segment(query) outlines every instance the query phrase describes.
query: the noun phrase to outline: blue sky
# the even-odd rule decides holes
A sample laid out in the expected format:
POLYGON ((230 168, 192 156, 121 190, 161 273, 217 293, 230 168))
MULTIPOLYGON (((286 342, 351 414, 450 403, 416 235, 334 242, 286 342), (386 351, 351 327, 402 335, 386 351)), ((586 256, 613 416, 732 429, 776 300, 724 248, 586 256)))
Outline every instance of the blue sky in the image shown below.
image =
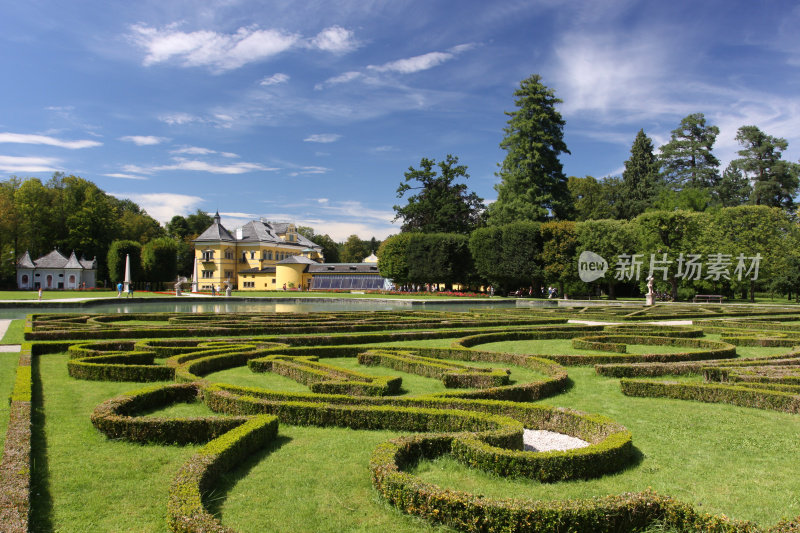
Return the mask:
POLYGON ((496 166, 505 155, 498 145, 519 81, 537 72, 564 102, 560 109, 566 121, 565 139, 571 153, 562 159, 567 175, 618 176, 640 127, 660 146, 686 114, 701 112, 722 130, 715 151, 724 164, 736 156, 735 130, 749 123, 790 142, 784 158, 796 161, 800 155, 800 5, 789 1, 493 1, 205 1, 80 1, 29 0, 0 6, 0 68, 4 74, 0 102, 0 177, 49 177, 56 170, 90 179, 110 194, 133 199, 163 223, 175 214, 219 210, 228 228, 257 217, 308 225, 341 241, 351 234, 382 238, 399 230, 391 224, 396 190, 406 169, 424 157, 441 159, 452 153, 470 168, 469 187, 490 202, 495 198, 496 166))

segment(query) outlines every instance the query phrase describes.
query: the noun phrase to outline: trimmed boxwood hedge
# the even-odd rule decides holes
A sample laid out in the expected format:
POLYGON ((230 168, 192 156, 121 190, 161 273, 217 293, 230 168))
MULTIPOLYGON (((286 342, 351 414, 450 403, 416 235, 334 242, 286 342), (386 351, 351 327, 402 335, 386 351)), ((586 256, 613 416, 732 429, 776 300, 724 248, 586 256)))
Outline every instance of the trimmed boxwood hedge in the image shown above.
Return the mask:
POLYGON ((373 486, 391 504, 406 513, 415 515, 436 523, 442 523, 462 531, 487 533, 526 532, 534 533, 574 531, 599 533, 641 530, 656 523, 687 530, 714 532, 755 532, 760 530, 752 523, 731 521, 724 517, 717 517, 699 513, 688 505, 650 491, 587 499, 562 501, 539 501, 512 499, 494 499, 468 493, 445 489, 426 482, 403 470, 424 458, 432 459, 448 452, 440 437, 417 436, 399 438, 379 445, 371 457, 370 470, 373 486))
POLYGON ((734 385, 667 382, 632 379, 622 378, 621 385, 623 394, 630 396, 651 397, 660 397, 700 401, 710 403, 725 403, 743 407, 748 407, 781 411, 792 413, 800 413, 800 395, 796 394, 766 389, 756 389, 734 385))
POLYGON ((408 350, 372 349, 358 355, 358 362, 363 365, 384 366, 389 368, 423 376, 441 379, 446 388, 484 388, 504 386, 509 383, 508 370, 481 368, 449 362, 443 362, 438 359, 417 355, 408 350))
POLYGON ((296 425, 332 425, 361 429, 388 429, 406 431, 471 432, 442 437, 451 440, 449 444, 440 443, 459 460, 470 466, 503 476, 530 477, 545 482, 591 478, 618 471, 630 464, 632 457, 631 434, 623 427, 605 418, 565 409, 500 402, 432 398, 404 399, 400 398, 358 399, 345 396, 294 394, 275 394, 250 388, 212 385, 204 390, 205 402, 215 411, 234 415, 275 414, 285 423, 296 425), (589 441, 591 445, 580 449, 546 453, 522 451, 522 426, 561 432, 589 441))
POLYGON ((278 430, 278 422, 275 416, 260 416, 251 419, 205 445, 184 464, 174 478, 170 488, 167 506, 167 520, 171 531, 186 533, 211 532, 233 532, 224 526, 206 510, 203 497, 208 493, 216 480, 221 474, 233 469, 255 452, 262 449, 276 438, 278 430))
POLYGON ((221 435, 246 422, 248 417, 203 417, 175 419, 171 418, 139 416, 144 412, 176 403, 192 402, 198 400, 199 388, 198 384, 190 383, 150 387, 118 396, 105 401, 96 408, 91 416, 92 424, 109 438, 144 443, 177 444, 204 443, 221 435))
POLYGON ((319 357, 315 355, 297 355, 275 354, 262 358, 252 359, 247 362, 249 368, 255 372, 274 372, 309 386, 312 392, 327 393, 336 393, 358 395, 381 396, 399 393, 402 381, 399 377, 384 376, 376 377, 318 362, 319 357))

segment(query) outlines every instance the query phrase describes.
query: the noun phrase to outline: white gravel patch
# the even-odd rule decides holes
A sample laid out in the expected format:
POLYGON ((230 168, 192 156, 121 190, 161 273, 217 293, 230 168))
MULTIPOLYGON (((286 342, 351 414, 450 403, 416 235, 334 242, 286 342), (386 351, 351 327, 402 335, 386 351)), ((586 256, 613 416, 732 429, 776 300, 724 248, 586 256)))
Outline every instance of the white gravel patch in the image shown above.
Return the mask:
POLYGON ((564 451, 577 448, 588 447, 589 443, 581 439, 564 434, 543 430, 534 430, 524 429, 523 439, 525 451, 543 452, 548 451, 564 451))

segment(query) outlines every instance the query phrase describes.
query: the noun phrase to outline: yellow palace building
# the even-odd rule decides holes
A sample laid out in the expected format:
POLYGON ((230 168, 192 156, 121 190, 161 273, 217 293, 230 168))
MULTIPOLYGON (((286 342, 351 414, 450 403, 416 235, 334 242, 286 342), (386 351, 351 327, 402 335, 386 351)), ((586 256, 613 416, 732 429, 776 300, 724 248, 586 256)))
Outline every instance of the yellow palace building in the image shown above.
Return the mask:
POLYGON ((298 233, 295 224, 269 222, 262 219, 251 221, 230 233, 220 222, 220 215, 216 212, 212 225, 194 240, 195 248, 195 276, 198 290, 224 289, 227 283, 237 290, 265 291, 270 290, 384 289, 389 283, 380 276, 376 263, 323 263, 322 248, 298 233))

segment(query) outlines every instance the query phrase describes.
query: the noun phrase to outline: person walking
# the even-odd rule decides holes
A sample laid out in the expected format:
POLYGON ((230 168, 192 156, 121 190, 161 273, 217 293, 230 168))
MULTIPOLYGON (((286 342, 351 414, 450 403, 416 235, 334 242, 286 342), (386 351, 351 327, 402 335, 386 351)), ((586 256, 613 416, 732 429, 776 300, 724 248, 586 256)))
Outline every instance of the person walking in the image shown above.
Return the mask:
POLYGON ((123 285, 120 281, 117 285, 117 289, 118 293, 117 297, 121 297, 123 289, 123 285))
POLYGON ((38 300, 41 301, 42 297, 43 290, 41 286, 40 286, 38 290, 38 300))

